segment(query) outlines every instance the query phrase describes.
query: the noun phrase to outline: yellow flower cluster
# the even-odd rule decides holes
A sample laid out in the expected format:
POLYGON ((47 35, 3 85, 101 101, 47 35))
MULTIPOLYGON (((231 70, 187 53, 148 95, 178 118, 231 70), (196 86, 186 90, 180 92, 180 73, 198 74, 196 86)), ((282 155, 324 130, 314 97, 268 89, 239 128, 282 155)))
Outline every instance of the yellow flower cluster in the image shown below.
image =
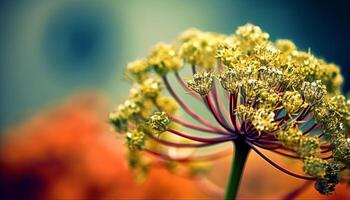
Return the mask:
POLYGON ((293 114, 301 108, 304 102, 300 93, 296 91, 286 91, 283 96, 282 98, 282 102, 283 106, 286 110, 289 113, 293 114))
POLYGON ((165 112, 156 112, 151 116, 150 116, 148 121, 147 122, 148 125, 153 129, 157 131, 162 132, 166 131, 170 122, 165 112))
MULTIPOLYGON (((250 24, 238 27, 234 35, 225 35, 201 31, 196 29, 191 29, 183 33, 171 44, 160 43, 151 49, 149 56, 132 62, 127 65, 126 75, 134 82, 129 98, 114 111, 110 115, 110 120, 118 132, 126 133, 127 142, 131 151, 143 150, 148 145, 147 138, 168 131, 173 118, 167 116, 175 116, 180 106, 198 120, 200 117, 185 105, 176 94, 167 78, 170 73, 179 76, 178 72, 189 64, 192 68, 193 76, 186 82, 180 82, 187 90, 191 90, 203 97, 209 109, 209 95, 213 93, 216 80, 220 83, 228 98, 236 98, 237 107, 231 108, 231 119, 237 118, 236 122, 247 126, 245 131, 255 130, 261 135, 268 135, 262 141, 266 142, 267 138, 271 138, 293 153, 304 162, 304 172, 309 175, 317 177, 317 188, 324 193, 331 192, 339 179, 332 178, 331 174, 350 167, 350 141, 348 137, 350 132, 350 102, 341 93, 342 78, 339 67, 314 56, 311 51, 305 52, 297 49, 296 45, 291 41, 282 39, 275 42, 269 40, 269 34, 263 31, 260 27, 250 24), (327 152, 330 148, 331 159, 322 159, 322 151, 327 152), (163 89, 167 89, 171 97, 164 94, 163 89)), ((226 122, 220 118, 219 110, 211 110, 222 127, 226 122)), ((208 128, 204 128, 181 121, 185 126, 208 132, 208 128)), ((201 118, 201 123, 213 130, 213 126, 201 118)), ((229 131, 236 130, 241 126, 237 126, 233 128, 225 127, 229 131)), ((150 144, 149 149, 156 148, 150 144)))
POLYGON ((272 122, 274 121, 275 114, 271 111, 266 110, 268 109, 261 108, 256 111, 256 112, 253 116, 252 123, 257 130, 260 131, 272 131, 276 129, 277 129, 277 127, 276 123, 272 122))
POLYGON ((207 72, 202 72, 204 73, 197 73, 193 75, 193 79, 187 81, 187 84, 189 88, 193 90, 199 94, 203 96, 207 95, 210 90, 211 90, 213 81, 213 76, 212 74, 207 72))
POLYGON ((225 38, 224 36, 207 32, 202 32, 195 29, 191 29, 186 32, 180 36, 178 42, 180 46, 179 51, 179 55, 186 61, 190 64, 194 66, 198 66, 202 67, 206 69, 212 69, 215 67, 216 61, 215 57, 218 46, 225 38))
POLYGON ((163 74, 168 72, 171 71, 175 71, 179 70, 182 66, 183 65, 183 61, 178 55, 174 46, 172 45, 167 44, 163 43, 159 43, 152 49, 148 61, 151 66, 154 66, 154 68, 159 74, 163 74))

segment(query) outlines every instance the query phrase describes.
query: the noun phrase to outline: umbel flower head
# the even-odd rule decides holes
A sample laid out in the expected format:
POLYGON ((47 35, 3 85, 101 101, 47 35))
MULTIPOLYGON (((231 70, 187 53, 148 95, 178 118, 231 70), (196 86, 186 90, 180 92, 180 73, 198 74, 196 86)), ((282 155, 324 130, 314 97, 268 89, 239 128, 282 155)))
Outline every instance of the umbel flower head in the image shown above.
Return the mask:
POLYGON ((212 160, 223 155, 224 149, 201 151, 208 153, 199 155, 192 152, 199 148, 203 149, 226 142, 234 142, 237 152, 241 146, 254 151, 273 166, 289 175, 302 179, 315 180, 315 188, 324 195, 332 192, 340 179, 340 175, 350 168, 350 102, 341 93, 342 77, 338 67, 314 56, 310 51, 306 52, 299 50, 290 40, 269 41, 269 34, 252 24, 247 24, 238 28, 233 36, 205 32, 195 29, 191 29, 183 33, 171 44, 160 43, 153 48, 148 57, 129 63, 126 72, 128 78, 134 83, 128 99, 110 114, 110 121, 119 133, 126 133, 127 143, 130 150, 130 159, 135 170, 145 169, 144 165, 150 163, 142 161, 143 151, 165 160, 183 162, 192 162, 202 160, 212 160), (263 153, 261 148, 294 159, 304 162, 303 174, 298 174, 280 166, 263 153), (205 115, 193 109, 197 106, 191 105, 185 95, 199 102, 211 114, 205 115), (191 154, 182 155, 180 149, 193 149, 191 154), (192 72, 189 77, 183 78, 179 71, 192 72), (193 118, 190 122, 178 114, 185 114, 193 118))

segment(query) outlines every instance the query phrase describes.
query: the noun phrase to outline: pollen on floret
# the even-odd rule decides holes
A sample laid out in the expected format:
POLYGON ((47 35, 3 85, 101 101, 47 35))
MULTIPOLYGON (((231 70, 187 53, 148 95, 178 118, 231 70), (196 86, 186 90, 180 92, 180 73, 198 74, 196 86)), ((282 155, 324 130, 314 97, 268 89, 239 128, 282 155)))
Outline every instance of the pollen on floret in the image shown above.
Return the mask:
POLYGON ((295 50, 296 50, 296 46, 292 41, 285 39, 281 39, 277 40, 275 44, 277 49, 278 49, 283 53, 290 53, 295 50))
POLYGON ((232 68, 232 67, 237 60, 238 55, 236 49, 237 48, 235 44, 233 42, 229 41, 225 41, 225 42, 220 44, 217 49, 215 57, 219 59, 221 62, 221 63, 230 68, 232 68))
POLYGON ((145 97, 154 98, 158 96, 162 88, 162 86, 159 80, 152 78, 147 78, 140 86, 141 92, 145 97))
POLYGON ((347 165, 349 168, 350 166, 350 139, 340 135, 334 140, 333 144, 335 147, 333 151, 333 154, 334 160, 341 161, 347 165))
POLYGON ((128 120, 138 114, 141 110, 141 109, 138 104, 132 101, 128 100, 123 103, 117 107, 117 109, 109 114, 109 119, 111 122, 115 127, 117 130, 122 132, 127 130, 128 120))
POLYGON ((162 43, 158 43, 151 51, 151 52, 148 59, 148 63, 153 66, 154 66, 155 71, 160 74, 163 75, 171 71, 178 71, 183 65, 183 61, 179 56, 174 46, 169 44, 162 43))
POLYGON ((134 131, 128 132, 127 131, 126 136, 127 144, 130 150, 134 151, 137 150, 141 150, 143 149, 145 144, 146 134, 142 131, 136 130, 132 130, 134 131))
POLYGON ((236 110, 237 117, 238 115, 239 117, 239 118, 245 121, 250 120, 252 120, 255 112, 254 108, 253 108, 250 106, 243 105, 239 105, 236 110))
POLYGON ((213 80, 214 77, 212 73, 208 72, 204 72, 200 73, 197 73, 193 75, 192 79, 188 80, 187 83, 188 87, 196 92, 201 95, 204 96, 208 94, 212 87, 213 80))
POLYGON ((305 173, 311 176, 319 177, 323 177, 325 174, 325 168, 327 161, 324 160, 320 158, 314 157, 308 157, 304 159, 304 165, 303 169, 305 173))
POLYGON ((300 140, 303 134, 301 130, 296 126, 291 126, 293 127, 287 127, 283 130, 281 130, 277 133, 277 137, 280 142, 281 140, 282 145, 290 149, 296 149, 299 145, 300 140))
POLYGON ((317 81, 309 82, 303 82, 302 87, 301 85, 301 90, 303 97, 307 103, 313 104, 321 100, 325 95, 327 93, 326 86, 322 84, 321 80, 315 80, 317 81))
POLYGON ((258 70, 258 76, 260 80, 265 80, 268 85, 268 86, 272 88, 276 87, 280 85, 282 80, 283 80, 283 72, 280 70, 276 68, 272 67, 261 66, 258 70))
POLYGON ((245 41, 252 43, 256 42, 257 43, 261 43, 267 41, 269 38, 269 34, 265 32, 263 32, 259 26, 256 26, 252 24, 248 23, 248 24, 238 27, 238 28, 235 33, 240 38, 245 41))
POLYGON ((219 43, 225 38, 222 36, 217 34, 202 32, 197 32, 194 34, 192 34, 184 40, 182 40, 181 46, 179 50, 179 55, 186 61, 190 64, 194 66, 199 66, 203 67, 207 69, 211 69, 215 66, 216 60, 215 56, 219 43))
POLYGON ((275 115, 274 112, 269 111, 263 108, 261 108, 256 111, 253 117, 252 123, 257 130, 260 131, 272 131, 276 129, 277 129, 277 124, 273 122, 274 120, 275 115))
POLYGON ((167 130, 170 123, 170 121, 165 112, 155 112, 152 116, 151 115, 147 121, 147 124, 153 129, 161 133, 167 130))
POLYGON ((260 103, 261 107, 261 108, 268 109, 276 109, 276 105, 280 100, 281 99, 279 95, 272 90, 265 89, 261 89, 263 90, 257 91, 258 95, 256 99, 256 101, 260 103))
POLYGON ((320 150, 320 139, 316 136, 302 136, 299 141, 298 147, 297 145, 295 148, 295 150, 299 157, 302 158, 309 156, 316 156, 319 154, 320 150))
POLYGON ((243 80, 242 85, 242 92, 245 98, 249 100, 255 99, 259 94, 259 91, 264 91, 262 90, 266 89, 266 85, 263 81, 255 79, 246 79, 248 80, 243 80))
POLYGON ((147 78, 147 72, 148 72, 150 67, 148 61, 145 59, 139 59, 141 60, 136 60, 127 64, 127 75, 135 78, 137 82, 140 82, 147 78))
POLYGON ((231 93, 238 93, 240 89, 241 85, 241 78, 240 78, 238 73, 236 70, 228 68, 222 73, 218 77, 221 84, 224 89, 231 93))
POLYGON ((282 102, 283 106, 287 111, 288 113, 293 114, 297 111, 302 107, 304 102, 302 98, 302 97, 299 92, 295 91, 286 91, 283 96, 282 98, 282 102))

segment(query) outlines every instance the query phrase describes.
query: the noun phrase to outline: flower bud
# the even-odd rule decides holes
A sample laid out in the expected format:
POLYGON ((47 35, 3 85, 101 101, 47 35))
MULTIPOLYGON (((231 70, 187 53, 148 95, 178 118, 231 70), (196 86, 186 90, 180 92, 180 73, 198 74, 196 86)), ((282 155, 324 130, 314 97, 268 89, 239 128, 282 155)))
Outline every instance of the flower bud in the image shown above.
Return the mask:
POLYGON ((155 112, 152 116, 151 115, 147 121, 147 124, 153 129, 159 132, 163 132, 167 130, 170 123, 170 121, 166 115, 166 113, 164 112, 155 112))
POLYGON ((209 72, 204 72, 202 73, 198 73, 194 74, 192 79, 188 81, 187 82, 188 87, 196 92, 201 95, 204 96, 208 94, 212 87, 213 79, 213 75, 209 72))

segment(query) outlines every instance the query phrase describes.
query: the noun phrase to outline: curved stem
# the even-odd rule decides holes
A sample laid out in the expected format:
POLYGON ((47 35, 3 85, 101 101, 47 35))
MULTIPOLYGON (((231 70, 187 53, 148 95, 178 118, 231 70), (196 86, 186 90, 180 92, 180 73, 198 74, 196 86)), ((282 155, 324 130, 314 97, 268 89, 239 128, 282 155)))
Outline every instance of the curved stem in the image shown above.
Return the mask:
POLYGON ((215 130, 221 131, 222 129, 212 124, 208 121, 204 119, 193 111, 187 104, 185 104, 175 92, 171 86, 166 76, 164 76, 162 77, 165 85, 168 91, 181 107, 192 117, 204 125, 211 128, 215 130))
POLYGON ((218 112, 221 117, 222 118, 223 118, 226 125, 229 126, 229 124, 227 122, 226 118, 229 119, 229 114, 225 108, 222 102, 219 94, 218 91, 215 81, 213 81, 213 84, 211 92, 212 93, 211 97, 213 97, 214 101, 215 104, 218 112))
POLYGON ((289 158, 296 159, 300 159, 300 157, 295 155, 284 152, 279 151, 278 147, 277 149, 275 148, 269 148, 262 145, 258 144, 254 142, 251 143, 263 149, 270 150, 271 152, 285 156, 289 158))
POLYGON ((180 76, 181 75, 177 72, 175 72, 175 76, 178 82, 184 90, 190 94, 192 96, 198 100, 201 100, 201 96, 196 93, 195 94, 192 90, 191 91, 180 76))
POLYGON ((224 119, 220 116, 216 109, 214 104, 211 98, 210 99, 210 95, 209 94, 204 97, 203 98, 204 101, 208 106, 211 112, 218 123, 225 129, 230 132, 234 133, 234 130, 229 127, 226 123, 224 119))
POLYGON ((194 74, 197 72, 196 67, 197 66, 193 65, 191 67, 193 75, 194 74))
POLYGON ((160 139, 156 137, 151 134, 149 134, 149 137, 154 140, 158 142, 163 145, 170 146, 168 147, 181 148, 195 148, 206 147, 217 144, 217 143, 185 143, 179 143, 171 142, 166 140, 160 139))
POLYGON ((207 138, 197 137, 186 134, 183 133, 174 129, 168 128, 167 131, 181 137, 198 142, 210 143, 214 143, 225 142, 229 141, 236 138, 234 137, 236 136, 225 136, 213 138, 207 138))
POLYGON ((313 106, 308 105, 301 113, 296 119, 297 119, 297 121, 303 120, 309 113, 312 107, 313 106))
POLYGON ((182 163, 196 162, 209 161, 213 160, 214 159, 219 159, 228 156, 230 153, 230 151, 223 150, 212 154, 202 155, 194 156, 196 155, 191 155, 183 157, 172 157, 167 154, 166 154, 149 149, 144 149, 144 151, 161 159, 165 160, 174 161, 182 163))
POLYGON ((305 135, 309 133, 314 129, 315 129, 315 127, 319 124, 316 123, 314 124, 312 125, 314 126, 312 126, 308 129, 303 132, 303 135, 305 135))
POLYGON ((234 157, 231 167, 231 171, 228 182, 225 197, 226 200, 232 200, 237 198, 240 182, 244 169, 245 164, 249 153, 250 152, 250 148, 245 142, 243 139, 238 138, 238 139, 234 141, 235 148, 234 157))
POLYGON ((210 133, 222 135, 228 135, 229 133, 230 132, 226 132, 212 129, 213 128, 208 128, 204 127, 194 124, 188 122, 178 117, 169 115, 171 116, 168 117, 173 121, 182 125, 188 128, 190 128, 196 130, 205 132, 210 133))
POLYGON ((274 150, 280 148, 280 146, 278 145, 273 146, 273 143, 271 146, 267 146, 265 143, 265 145, 257 142, 253 142, 251 143, 261 148, 268 150, 274 150))
POLYGON ((231 121, 234 126, 235 130, 235 131, 239 131, 239 128, 237 124, 235 112, 237 104, 237 94, 230 94, 229 98, 231 99, 229 99, 230 115, 231 121))
POLYGON ((298 174, 297 174, 286 169, 280 166, 271 160, 266 156, 262 153, 256 148, 251 144, 250 143, 250 147, 259 155, 270 164, 281 171, 291 176, 302 179, 309 180, 314 180, 317 178, 315 177, 306 176, 298 174))
MULTIPOLYGON (((228 132, 223 131, 212 129, 214 128, 208 128, 188 122, 187 121, 180 118, 174 115, 168 115, 169 118, 173 121, 186 127, 194 130, 201 131, 209 133, 221 135, 226 135, 230 133, 228 132)), ((163 111, 159 105, 158 106, 157 102, 154 102, 154 103, 159 111, 163 111)))

